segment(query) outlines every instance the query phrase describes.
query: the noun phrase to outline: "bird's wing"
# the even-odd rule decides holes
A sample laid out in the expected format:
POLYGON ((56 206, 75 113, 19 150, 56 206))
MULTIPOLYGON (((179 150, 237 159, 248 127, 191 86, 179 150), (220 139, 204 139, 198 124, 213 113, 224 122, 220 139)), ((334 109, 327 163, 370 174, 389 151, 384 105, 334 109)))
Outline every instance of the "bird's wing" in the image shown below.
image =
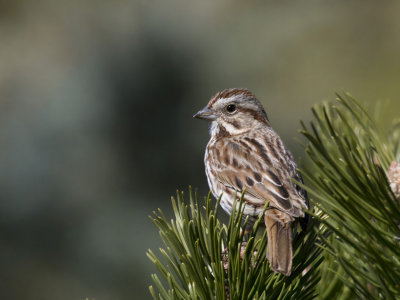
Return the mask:
POLYGON ((272 154, 265 143, 250 138, 237 140, 233 139, 228 139, 221 141, 219 145, 215 145, 218 153, 212 153, 215 161, 213 171, 216 178, 224 185, 241 193, 246 187, 246 193, 244 197, 246 201, 256 206, 264 206, 267 200, 270 202, 270 206, 275 207, 293 216, 304 216, 300 206, 306 206, 305 199, 301 198, 297 192, 295 186, 290 180, 293 176, 290 164, 291 160, 287 161, 284 154, 272 154))

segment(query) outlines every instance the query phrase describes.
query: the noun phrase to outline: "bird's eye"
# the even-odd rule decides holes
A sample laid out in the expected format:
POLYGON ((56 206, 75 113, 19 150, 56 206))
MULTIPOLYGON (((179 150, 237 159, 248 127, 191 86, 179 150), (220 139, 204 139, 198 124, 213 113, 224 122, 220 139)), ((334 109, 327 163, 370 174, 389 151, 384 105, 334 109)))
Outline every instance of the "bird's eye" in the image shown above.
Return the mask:
POLYGON ((236 105, 232 104, 230 104, 226 106, 226 110, 230 113, 234 113, 236 110, 236 105))

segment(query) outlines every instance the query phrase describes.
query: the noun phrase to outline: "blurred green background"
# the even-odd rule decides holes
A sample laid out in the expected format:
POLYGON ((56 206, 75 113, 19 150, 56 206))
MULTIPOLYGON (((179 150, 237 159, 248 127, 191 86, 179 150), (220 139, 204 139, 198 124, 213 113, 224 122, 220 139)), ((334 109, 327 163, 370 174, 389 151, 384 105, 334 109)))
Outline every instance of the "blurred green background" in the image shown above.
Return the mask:
POLYGON ((400 1, 352 1, 150 1, 51 1, 13 0, 0 3, 0 299, 149 299, 150 273, 156 271, 144 254, 148 248, 157 249, 160 245, 158 234, 148 217, 158 206, 170 215, 170 198, 176 188, 185 189, 191 183, 204 196, 208 191, 203 164, 203 155, 208 136, 206 123, 192 119, 192 114, 205 105, 214 93, 227 87, 247 87, 262 100, 272 124, 298 159, 303 155, 301 147, 295 140, 300 120, 310 120, 310 106, 324 99, 333 99, 335 91, 348 90, 359 100, 371 103, 379 99, 392 99, 385 116, 389 120, 400 112, 400 1))

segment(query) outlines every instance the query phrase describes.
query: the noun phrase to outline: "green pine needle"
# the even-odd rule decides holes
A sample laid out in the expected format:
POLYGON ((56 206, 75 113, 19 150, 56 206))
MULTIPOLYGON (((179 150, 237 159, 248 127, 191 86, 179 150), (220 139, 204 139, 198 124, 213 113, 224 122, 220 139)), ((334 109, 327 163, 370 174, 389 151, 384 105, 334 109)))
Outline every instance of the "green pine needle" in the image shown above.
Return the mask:
POLYGON ((244 202, 242 198, 236 203, 227 223, 223 225, 218 217, 219 200, 213 206, 210 195, 200 202, 190 189, 188 201, 181 192, 172 201, 174 216, 170 222, 159 209, 151 219, 158 229, 164 245, 157 256, 151 249, 147 254, 158 270, 158 274, 152 274, 154 285, 149 288, 153 299, 226 299, 227 295, 233 299, 400 299, 400 204, 390 189, 386 173, 391 162, 395 160, 400 161, 400 119, 393 122, 392 128, 388 131, 383 130, 361 105, 349 95, 338 95, 337 105, 325 103, 312 108, 314 119, 308 126, 302 123, 302 133, 308 142, 304 147, 309 160, 301 172, 307 185, 296 182, 309 192, 313 209, 308 211, 312 217, 306 232, 301 231, 296 224, 293 245, 294 254, 292 274, 288 277, 273 272, 266 257, 267 240, 262 217, 252 224, 253 231, 248 235, 243 235, 248 220, 243 217, 244 202))
POLYGON ((321 299, 346 299, 350 298, 371 299, 400 299, 400 243, 394 239, 400 235, 400 205, 391 192, 386 174, 390 163, 399 157, 399 147, 400 125, 396 121, 391 131, 387 132, 382 130, 362 106, 349 95, 338 95, 339 106, 327 104, 320 105, 313 109, 315 121, 310 124, 310 130, 303 124, 302 134, 310 141, 305 149, 310 161, 302 172, 309 187, 305 187, 313 197, 313 203, 321 215, 320 220, 326 231, 321 230, 319 234, 326 248, 325 260, 322 266, 322 278, 319 288, 321 299), (320 234, 324 232, 329 234, 325 237, 320 234))
POLYGON ((227 224, 223 224, 218 220, 219 201, 213 206, 210 195, 200 204, 197 196, 190 189, 187 202, 183 193, 177 193, 177 197, 172 199, 174 218, 168 221, 161 211, 155 212, 151 219, 158 229, 165 248, 160 250, 160 255, 156 256, 150 249, 147 254, 150 259, 155 265, 162 280, 157 275, 153 275, 154 286, 150 286, 150 293, 154 299, 226 299, 227 289, 231 299, 314 299, 316 295, 316 287, 320 279, 318 268, 323 259, 321 255, 322 249, 316 245, 317 235, 315 228, 316 221, 312 220, 307 232, 300 231, 296 233, 293 243, 294 253, 292 275, 288 277, 276 273, 271 270, 266 256, 267 240, 266 231, 262 228, 263 218, 258 219, 253 225, 253 231, 247 236, 243 235, 248 220, 243 217, 244 204, 242 199, 236 203, 227 224), (228 267, 224 268, 224 258, 228 260, 228 267), (241 244, 245 245, 243 254, 241 248, 241 244))

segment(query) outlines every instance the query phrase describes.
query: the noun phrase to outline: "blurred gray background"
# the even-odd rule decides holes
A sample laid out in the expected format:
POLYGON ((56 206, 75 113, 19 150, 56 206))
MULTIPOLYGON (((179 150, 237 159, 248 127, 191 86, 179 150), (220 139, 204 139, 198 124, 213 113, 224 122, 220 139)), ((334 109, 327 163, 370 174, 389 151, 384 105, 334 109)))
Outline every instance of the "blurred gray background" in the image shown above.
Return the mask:
POLYGON ((311 120, 310 107, 324 99, 333 99, 335 91, 348 90, 359 100, 370 103, 380 99, 391 99, 388 121, 400 112, 400 1, 282 1, 116 1, 62 1, 2 0, 0 8, 0 299, 149 299, 148 286, 151 282, 150 274, 156 270, 144 254, 149 247, 155 250, 161 245, 156 229, 147 217, 159 206, 171 217, 170 198, 177 188, 186 190, 189 184, 197 187, 201 195, 206 195, 208 189, 203 169, 203 155, 208 136, 206 123, 192 119, 192 114, 205 105, 214 93, 227 87, 247 87, 261 99, 273 125, 299 160, 303 155, 301 147, 295 140, 300 120, 311 120))

